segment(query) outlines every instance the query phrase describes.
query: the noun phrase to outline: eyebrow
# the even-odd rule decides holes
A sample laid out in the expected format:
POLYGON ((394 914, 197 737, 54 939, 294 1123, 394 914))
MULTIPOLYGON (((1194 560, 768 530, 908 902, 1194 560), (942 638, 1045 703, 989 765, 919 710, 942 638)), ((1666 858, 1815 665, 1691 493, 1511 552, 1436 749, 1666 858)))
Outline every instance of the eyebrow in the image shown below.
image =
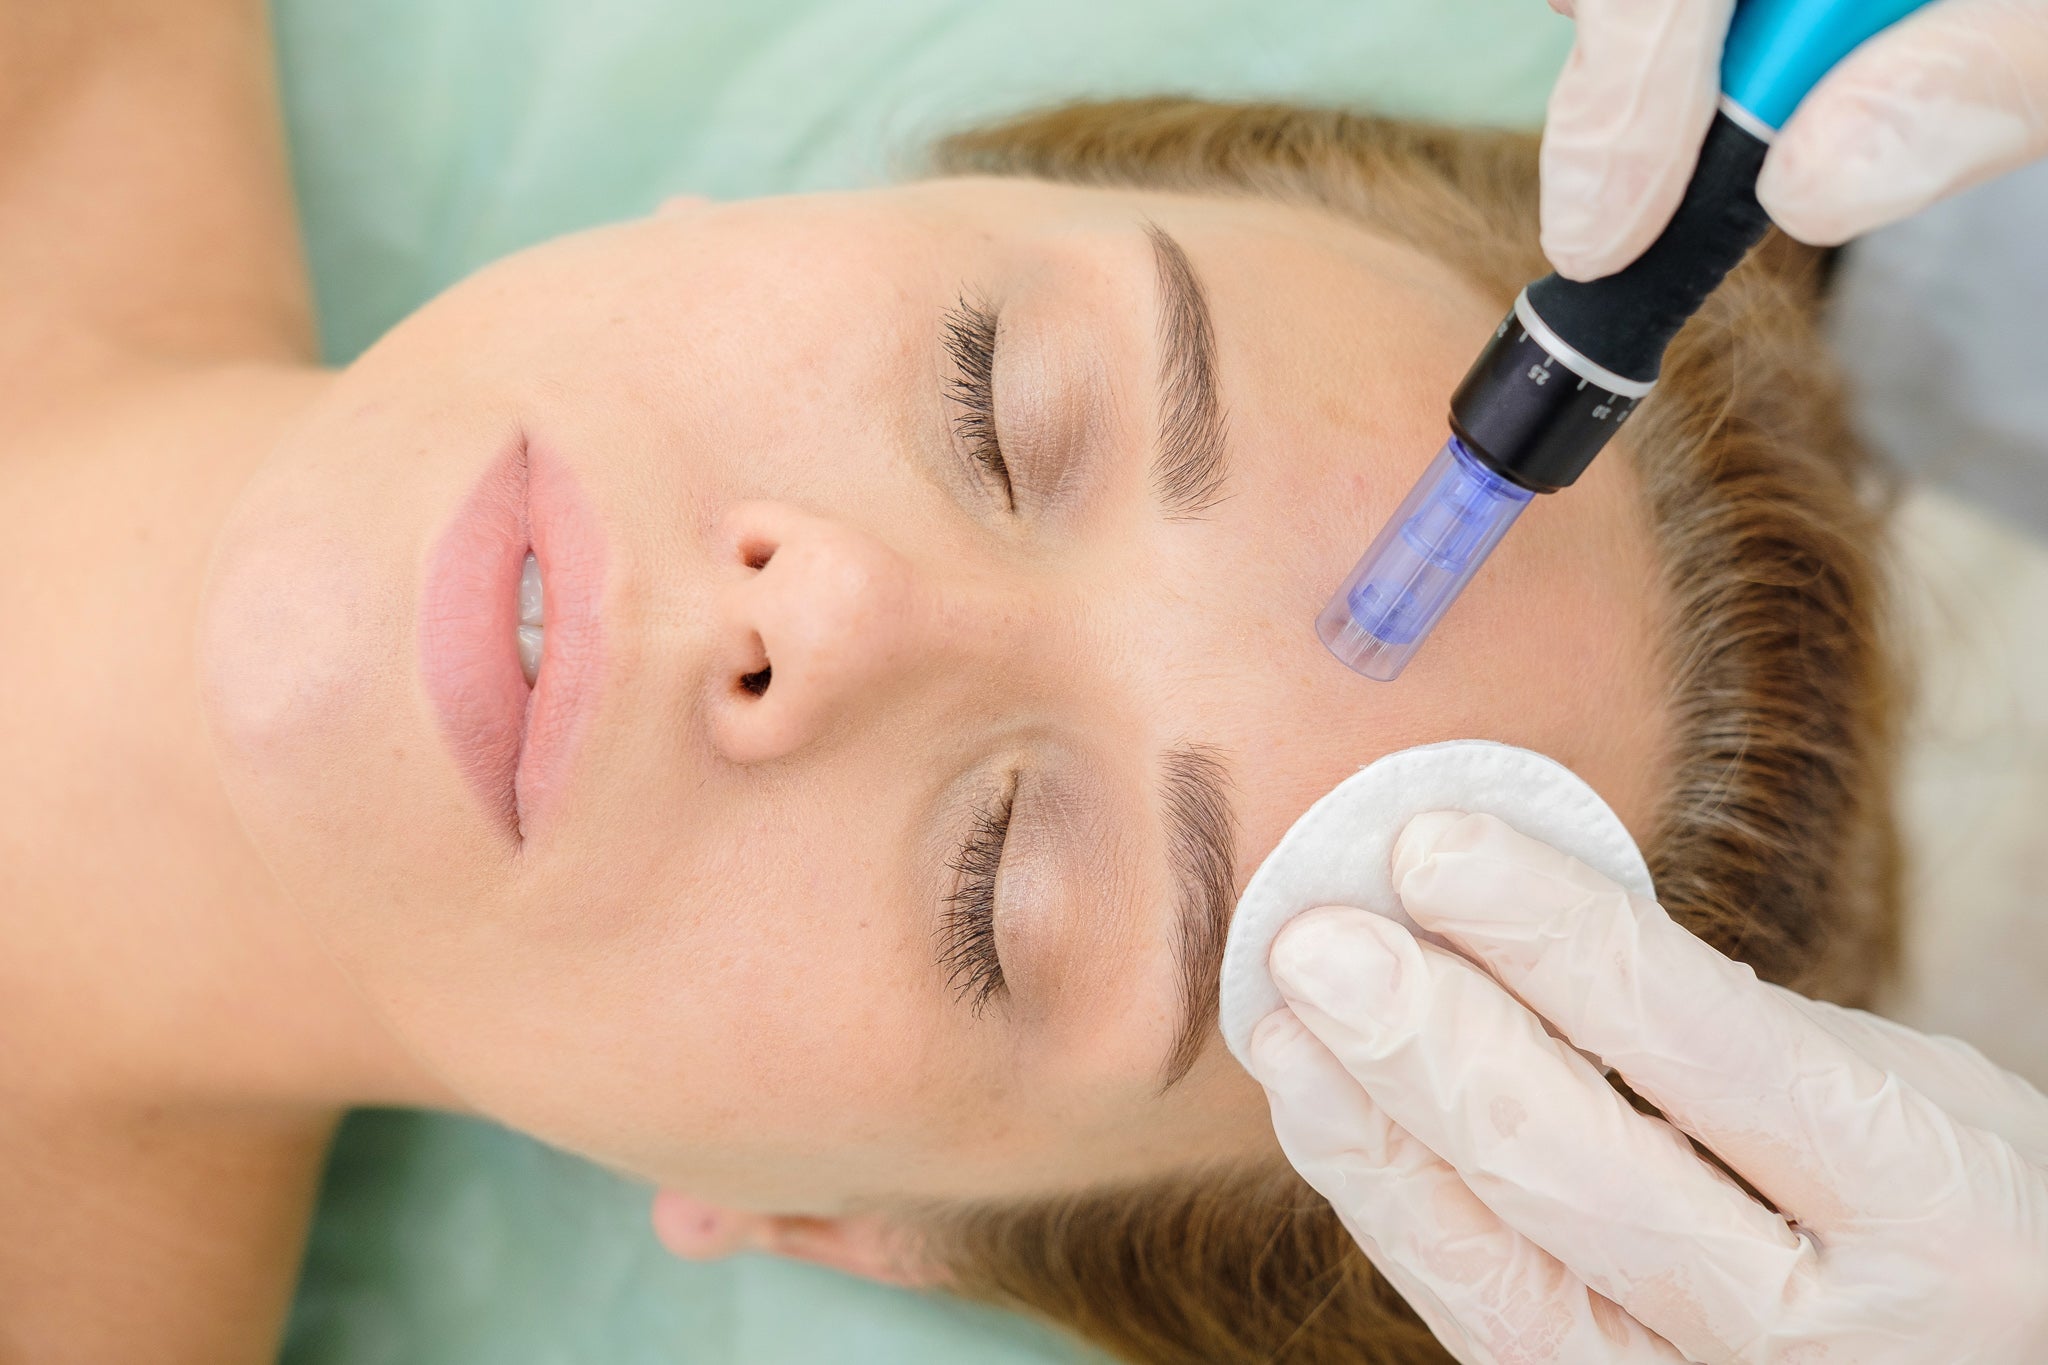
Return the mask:
POLYGON ((1160 436, 1152 473, 1155 490, 1169 517, 1197 517, 1220 499, 1228 471, 1225 455, 1227 425, 1218 390, 1215 333, 1206 293, 1184 249, 1166 230, 1148 221, 1144 228, 1154 253, 1159 290, 1158 335, 1161 359, 1159 378, 1160 436))
POLYGON ((1216 1026, 1223 950, 1235 902, 1234 875, 1237 825, 1229 794, 1229 772, 1217 750, 1204 745, 1185 744, 1170 749, 1163 760, 1161 786, 1168 863, 1178 890, 1177 940, 1181 1020, 1178 1035, 1165 1063, 1161 1095, 1188 1074, 1216 1026))
MULTIPOLYGON (((1183 743, 1164 756, 1160 785, 1168 862, 1178 899, 1176 938, 1180 1026, 1164 1066, 1161 1095, 1187 1076, 1216 1027, 1222 954, 1234 905, 1236 818, 1229 796, 1229 772, 1215 748, 1183 743)), ((1153 250, 1159 297, 1159 439, 1151 472, 1155 493, 1169 518, 1196 518, 1221 499, 1227 476, 1226 445, 1227 424, 1220 397, 1214 324, 1204 287, 1183 247, 1166 229, 1148 221, 1143 228, 1153 250)))

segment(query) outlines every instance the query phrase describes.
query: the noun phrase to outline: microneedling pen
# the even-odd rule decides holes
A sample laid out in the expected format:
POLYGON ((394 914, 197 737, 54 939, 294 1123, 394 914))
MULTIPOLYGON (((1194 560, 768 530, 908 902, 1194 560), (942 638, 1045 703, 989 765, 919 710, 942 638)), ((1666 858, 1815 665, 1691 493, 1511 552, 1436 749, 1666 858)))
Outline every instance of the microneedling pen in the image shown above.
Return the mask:
POLYGON ((1739 0, 1723 51, 1720 104, 1681 202, 1667 228, 1636 262, 1612 275, 1582 284, 1551 274, 1527 286, 1459 386, 1449 405, 1452 436, 1316 620, 1317 633, 1333 654, 1357 672, 1385 682, 1395 679, 1533 496, 1570 486, 1652 388, 1669 341, 1769 227, 1754 190, 1768 145, 1802 97, 1855 46, 1919 8, 1929 0, 1739 0))

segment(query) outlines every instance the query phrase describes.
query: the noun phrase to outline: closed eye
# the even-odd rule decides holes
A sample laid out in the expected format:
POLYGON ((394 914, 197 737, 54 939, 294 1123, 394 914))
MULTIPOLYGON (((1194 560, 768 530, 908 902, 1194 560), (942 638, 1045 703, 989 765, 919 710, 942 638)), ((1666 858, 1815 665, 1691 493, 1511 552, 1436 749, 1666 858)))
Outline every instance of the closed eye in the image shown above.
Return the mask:
POLYGON ((1008 465, 1002 453, 995 422, 993 377, 999 315, 987 303, 964 294, 943 316, 944 341, 954 363, 954 375, 946 382, 946 394, 957 408, 953 428, 982 475, 1000 487, 1007 509, 1015 511, 1016 501, 1008 465))
POLYGON ((973 1012, 979 1017, 990 1000, 1006 992, 1006 981, 997 948, 994 912, 997 879, 1010 826, 1016 788, 1015 776, 995 799, 976 814, 974 826, 950 865, 958 877, 954 891, 948 896, 940 936, 939 963, 957 1000, 971 1000, 973 1012))

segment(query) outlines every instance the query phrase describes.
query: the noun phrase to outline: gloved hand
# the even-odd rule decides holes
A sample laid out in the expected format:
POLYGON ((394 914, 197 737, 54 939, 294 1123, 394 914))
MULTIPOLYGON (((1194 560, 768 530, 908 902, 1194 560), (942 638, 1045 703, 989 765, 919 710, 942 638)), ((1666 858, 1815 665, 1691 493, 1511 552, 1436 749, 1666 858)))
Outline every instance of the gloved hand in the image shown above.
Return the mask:
POLYGON ((1367 1255, 1465 1365, 1690 1361, 1790 1365, 2033 1365, 2048 1358, 2048 1098, 1965 1045, 1773 987, 1588 868, 1488 817, 1436 813, 1413 820, 1395 849, 1395 884, 1410 916, 1457 948, 1450 953, 1367 911, 1333 908, 1304 913, 1275 939, 1269 968, 1288 1005, 1259 1023, 1249 1050, 1287 1157, 1333 1205, 1367 1255), (1575 1047, 1610 1065, 1666 1118, 1634 1110, 1575 1047), (1777 1206, 1776 1213, 1696 1154, 1688 1134, 1777 1206))
MULTIPOLYGON (((2048 154, 2048 0, 1939 0, 1867 41, 1830 72, 1793 113, 1764 161, 1756 192, 1763 207, 1786 232, 1813 245, 1831 245, 1908 215, 1937 199, 2048 154)), ((1551 0, 1552 7, 1577 19, 1575 47, 1551 97, 1541 152, 1542 246, 1559 273, 1581 281, 1612 273, 1635 259, 1660 234, 1679 201, 1718 101, 1720 55, 1734 0, 1551 0)))

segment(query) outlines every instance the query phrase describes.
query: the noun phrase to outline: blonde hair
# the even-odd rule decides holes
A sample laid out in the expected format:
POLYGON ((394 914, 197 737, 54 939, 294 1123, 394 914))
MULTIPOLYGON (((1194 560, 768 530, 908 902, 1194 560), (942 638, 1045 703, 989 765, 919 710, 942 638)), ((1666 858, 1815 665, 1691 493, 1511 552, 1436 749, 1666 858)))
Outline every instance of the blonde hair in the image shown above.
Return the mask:
MULTIPOLYGON (((1883 591, 1877 560, 1881 514, 1867 492, 1866 455, 1847 425, 1839 386, 1814 328, 1821 258, 1775 236, 1727 280, 1671 346, 1659 387, 1632 424, 1631 450, 1645 490, 1672 615, 1667 638, 1676 762, 1646 851, 1663 903, 1680 922, 1766 979, 1847 1004, 1867 1003, 1897 960, 1899 858, 1890 800, 1898 692, 1882 637, 1883 591)), ((937 1221, 930 1242, 961 1293, 1040 1314, 1131 1361, 1398 1365, 1451 1359, 1365 1259, 1327 1205, 1284 1166, 955 1212, 937 1221)), ((1335 110, 1161 99, 1070 105, 957 135, 936 148, 935 170, 1227 196, 1257 196, 1324 210, 1429 252, 1507 308, 1519 287, 1549 270, 1538 247, 1534 136, 1425 126, 1335 110)))

